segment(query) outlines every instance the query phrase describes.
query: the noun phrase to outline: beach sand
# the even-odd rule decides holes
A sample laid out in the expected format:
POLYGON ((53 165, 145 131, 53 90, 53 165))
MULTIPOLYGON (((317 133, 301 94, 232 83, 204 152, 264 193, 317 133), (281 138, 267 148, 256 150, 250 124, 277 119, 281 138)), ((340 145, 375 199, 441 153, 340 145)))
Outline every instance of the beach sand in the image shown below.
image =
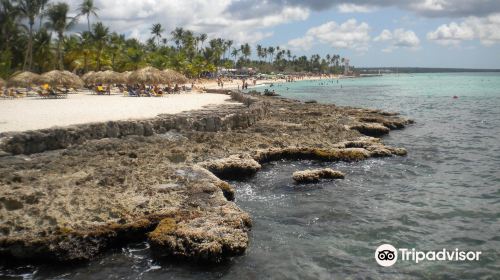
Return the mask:
POLYGON ((48 128, 56 126, 64 126, 94 122, 101 122, 115 120, 140 119, 155 117, 159 114, 175 114, 184 111, 197 110, 209 105, 214 105, 231 103, 229 95, 192 93, 171 95, 163 97, 125 97, 120 94, 105 96, 90 95, 87 91, 76 94, 70 94, 67 99, 42 99, 29 97, 25 98, 0 100, 0 132, 32 130, 48 128))
MULTIPOLYGON (((242 85, 242 79, 232 79, 224 78, 224 86, 222 87, 218 85, 216 80, 212 79, 208 80, 203 79, 196 82, 195 87, 199 89, 230 89, 232 90, 237 89, 241 89, 242 85)), ((287 83, 286 79, 273 79, 259 80, 261 79, 256 80, 255 85, 253 84, 253 80, 254 79, 250 78, 245 80, 248 83, 249 89, 258 86, 269 84, 274 84, 287 83)), ((332 76, 309 76, 303 77, 299 79, 295 79, 295 81, 317 80, 326 79, 337 79, 341 76, 330 75, 332 76)), ((188 86, 191 84, 187 84, 188 86)))

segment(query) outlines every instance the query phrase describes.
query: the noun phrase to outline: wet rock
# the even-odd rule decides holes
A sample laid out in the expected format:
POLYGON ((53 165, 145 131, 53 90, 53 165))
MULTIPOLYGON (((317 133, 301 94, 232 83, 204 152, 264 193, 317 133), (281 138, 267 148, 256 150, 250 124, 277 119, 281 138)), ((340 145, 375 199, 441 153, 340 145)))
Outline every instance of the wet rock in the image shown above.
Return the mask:
POLYGON ((400 118, 391 118, 376 116, 373 116, 369 117, 363 117, 359 118, 360 123, 361 122, 372 123, 377 123, 382 125, 392 130, 405 128, 404 127, 407 125, 413 123, 413 121, 408 119, 400 118))
POLYGON ((230 155, 232 156, 223 159, 215 160, 201 163, 200 166, 204 167, 213 173, 220 178, 238 178, 251 176, 261 169, 261 165, 251 157, 247 155, 230 155))
POLYGON ((263 150, 257 151, 254 157, 258 162, 263 163, 285 159, 296 160, 309 160, 332 161, 359 161, 370 157, 370 153, 366 149, 360 148, 344 148, 340 149, 336 148, 332 149, 301 148, 288 148, 278 149, 274 148, 274 149, 263 150))
POLYGON ((248 246, 248 234, 251 224, 250 218, 247 214, 242 212, 233 204, 228 204, 220 207, 215 207, 207 211, 199 211, 195 210, 180 214, 175 217, 163 219, 156 228, 155 230, 148 234, 149 240, 153 250, 160 256, 180 258, 193 261, 210 262, 220 262, 231 257, 243 254, 248 246))
POLYGON ((400 122, 403 118, 382 115, 381 111, 347 108, 324 104, 307 105, 298 101, 261 96, 250 98, 236 94, 234 98, 246 104, 224 106, 176 115, 163 115, 152 120, 130 121, 119 121, 112 123, 82 125, 31 132, 0 134, 0 149, 8 147, 7 153, 21 153, 64 148, 65 150, 22 155, 6 155, 0 158, 0 218, 0 255, 5 259, 55 261, 90 260, 101 252, 120 243, 148 238, 158 254, 189 259, 215 262, 243 253, 248 244, 249 216, 232 202, 236 193, 232 186, 217 177, 250 175, 258 171, 264 162, 286 159, 294 160, 357 161, 371 157, 401 155, 407 154, 404 149, 385 146, 379 138, 362 137, 358 131, 344 128, 357 124, 361 118, 381 117, 400 122), (99 140, 91 137, 106 137, 99 140), (158 135, 159 130, 166 134, 158 135))
POLYGON ((326 169, 319 169, 300 171, 294 172, 292 177, 295 182, 300 183, 313 183, 318 182, 322 179, 343 179, 346 177, 345 176, 342 172, 328 168, 324 168, 326 169))
POLYGON ((350 129, 356 130, 365 135, 370 136, 379 137, 387 134, 391 131, 390 130, 389 128, 381 124, 377 123, 360 123, 350 126, 350 129))
POLYGON ((319 103, 315 100, 307 100, 303 102, 306 104, 314 104, 319 103))

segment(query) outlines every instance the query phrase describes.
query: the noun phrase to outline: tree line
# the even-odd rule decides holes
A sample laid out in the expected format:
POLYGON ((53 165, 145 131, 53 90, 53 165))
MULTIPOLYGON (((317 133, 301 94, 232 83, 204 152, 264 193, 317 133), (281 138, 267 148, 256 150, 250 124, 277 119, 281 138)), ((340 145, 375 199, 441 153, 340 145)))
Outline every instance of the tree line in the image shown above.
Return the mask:
POLYGON ((120 72, 134 70, 148 65, 160 68, 171 68, 183 73, 190 77, 198 77, 206 73, 214 73, 218 67, 232 68, 253 67, 264 73, 277 72, 341 73, 344 59, 336 54, 327 54, 324 58, 317 54, 310 56, 297 56, 287 49, 280 47, 257 45, 254 51, 248 43, 237 46, 234 41, 220 38, 213 38, 209 40, 207 34, 200 34, 181 28, 176 28, 168 33, 160 23, 152 24, 150 31, 151 37, 145 42, 111 31, 109 27, 98 21, 91 23, 92 16, 98 19, 99 9, 92 0, 84 0, 79 6, 74 17, 68 16, 72 11, 67 3, 61 2, 52 3, 48 0, 0 0, 0 76, 7 77, 16 71, 46 72, 55 69, 72 71, 81 74, 91 71, 112 70, 120 72), (76 32, 71 31, 81 19, 86 20, 87 30, 76 32))

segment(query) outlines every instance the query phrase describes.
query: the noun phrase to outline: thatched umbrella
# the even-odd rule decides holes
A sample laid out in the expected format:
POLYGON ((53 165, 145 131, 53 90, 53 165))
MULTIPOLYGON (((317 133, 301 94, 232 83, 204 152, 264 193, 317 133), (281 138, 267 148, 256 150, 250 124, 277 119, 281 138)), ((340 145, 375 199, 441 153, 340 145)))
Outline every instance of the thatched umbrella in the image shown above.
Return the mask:
POLYGON ((120 73, 121 77, 122 75, 123 83, 127 83, 128 81, 128 79, 130 75, 133 72, 131 71, 127 71, 120 73))
POLYGON ((185 84, 186 83, 189 81, 187 77, 180 73, 176 71, 169 69, 165 69, 164 71, 169 79, 171 83, 185 84))
POLYGON ((83 87, 83 81, 76 75, 68 71, 54 70, 43 74, 37 79, 34 81, 40 84, 48 84, 52 86, 63 86, 68 87, 79 88, 83 87))
POLYGON ((91 84, 91 78, 92 80, 93 76, 95 73, 94 71, 90 71, 88 72, 81 77, 81 78, 85 83, 87 85, 91 84))
POLYGON ((153 67, 146 67, 139 70, 137 70, 131 73, 128 78, 128 83, 133 84, 141 84, 152 85, 165 84, 169 83, 169 77, 165 72, 153 67))
POLYGON ((92 75, 89 79, 93 84, 99 84, 97 83, 107 84, 111 84, 126 83, 127 80, 125 78, 122 74, 109 70, 98 72, 97 72, 92 75))
POLYGON ((38 79, 40 75, 30 72, 26 71, 24 72, 16 73, 13 75, 11 77, 6 84, 10 87, 30 87, 34 84, 36 79, 38 79))

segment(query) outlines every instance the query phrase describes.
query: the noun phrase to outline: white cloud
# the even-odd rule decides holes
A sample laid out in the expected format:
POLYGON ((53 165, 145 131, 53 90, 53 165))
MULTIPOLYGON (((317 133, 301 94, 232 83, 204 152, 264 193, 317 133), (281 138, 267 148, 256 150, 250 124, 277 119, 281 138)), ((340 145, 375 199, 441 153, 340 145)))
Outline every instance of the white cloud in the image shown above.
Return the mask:
POLYGON ((377 42, 382 41, 387 41, 392 39, 392 32, 386 29, 384 29, 379 36, 375 37, 374 40, 375 41, 377 42))
MULTIPOLYGON (((163 0, 147 0, 143 1, 129 0, 95 0, 95 5, 99 8, 98 19, 92 18, 92 22, 101 21, 111 27, 112 31, 129 35, 143 41, 151 37, 150 28, 153 23, 161 23, 165 30, 164 36, 169 37, 172 30, 177 27, 182 27, 200 33, 207 33, 209 38, 220 37, 234 40, 236 44, 245 42, 253 43, 273 35, 268 28, 293 21, 301 21, 309 18, 309 9, 302 7, 291 6, 262 15, 258 14, 247 18, 235 18, 225 12, 227 8, 235 0, 220 0, 216 1, 200 0, 169 1, 163 0)), ((66 0, 71 6, 72 10, 76 10, 82 0, 66 0)), ((86 21, 83 16, 80 20, 79 29, 86 29, 86 21)))
POLYGON ((363 22, 358 24, 358 22, 354 19, 350 19, 340 25, 333 21, 328 22, 319 26, 311 28, 307 31, 304 37, 291 40, 287 43, 289 47, 297 49, 310 49, 314 43, 319 41, 321 43, 327 44, 334 48, 353 49, 359 51, 363 51, 367 50, 371 39, 369 32, 371 28, 367 23, 363 22))
POLYGON ((490 46, 497 43, 500 43, 500 12, 483 18, 473 17, 466 18, 463 22, 459 23, 453 22, 439 26, 436 30, 432 31, 427 34, 427 39, 443 45, 458 45, 463 41, 477 39, 485 46, 490 46))
POLYGON ((311 36, 305 36, 305 37, 293 39, 288 42, 287 46, 288 46, 293 49, 298 50, 307 50, 311 49, 314 42, 314 38, 311 36))
POLYGON ((375 7, 367 5, 359 5, 348 3, 344 3, 337 6, 340 13, 366 13, 373 12, 375 9, 375 7))
POLYGON ((500 0, 232 0, 227 10, 231 14, 238 17, 251 17, 268 13, 272 13, 285 7, 299 7, 316 11, 325 11, 329 9, 336 9, 342 12, 365 12, 374 8, 382 8, 393 7, 412 12, 418 15, 426 17, 451 17, 460 18, 470 16, 485 16, 500 12, 500 0))
POLYGON ((393 33, 394 44, 399 47, 416 48, 418 48, 420 44, 420 40, 418 37, 413 31, 409 30, 400 29, 396 29, 393 33))
POLYGON ((422 2, 417 2, 409 6, 411 7, 418 11, 423 12, 436 12, 445 10, 445 6, 450 3, 446 0, 425 0, 422 2))
POLYGON ((399 28, 391 32, 390 30, 384 29, 378 36, 374 38, 374 41, 379 42, 389 42, 391 45, 381 50, 384 52, 391 52, 398 48, 408 48, 414 50, 418 49, 420 46, 420 40, 416 34, 411 30, 407 30, 399 28))

